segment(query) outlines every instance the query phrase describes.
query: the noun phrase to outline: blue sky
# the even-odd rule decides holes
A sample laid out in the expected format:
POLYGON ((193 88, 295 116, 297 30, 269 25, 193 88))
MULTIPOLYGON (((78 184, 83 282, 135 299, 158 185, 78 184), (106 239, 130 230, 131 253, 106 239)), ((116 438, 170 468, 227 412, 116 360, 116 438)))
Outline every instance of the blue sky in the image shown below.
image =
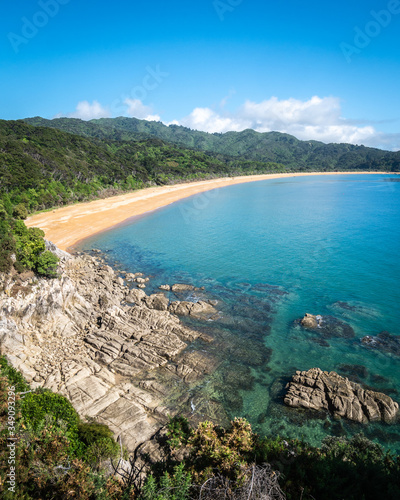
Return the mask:
POLYGON ((315 139, 327 142, 348 142, 396 150, 400 150, 400 0, 337 1, 330 3, 312 0, 269 2, 265 0, 200 0, 193 2, 179 0, 142 2, 119 0, 113 2, 97 0, 20 0, 8 3, 0 20, 0 119, 15 119, 38 115, 47 118, 70 116, 86 119, 122 115, 182 124, 193 128, 214 132, 252 128, 260 131, 277 130, 290 133, 302 139, 315 139))

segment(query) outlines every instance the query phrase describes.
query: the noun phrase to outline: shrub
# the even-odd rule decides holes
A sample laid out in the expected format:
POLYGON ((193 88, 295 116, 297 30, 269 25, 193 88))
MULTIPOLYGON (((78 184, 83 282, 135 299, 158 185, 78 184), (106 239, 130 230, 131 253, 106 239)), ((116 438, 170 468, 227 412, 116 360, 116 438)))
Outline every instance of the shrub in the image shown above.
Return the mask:
POLYGON ((45 251, 44 232, 37 228, 27 228, 22 220, 14 221, 12 230, 16 243, 16 253, 17 259, 26 269, 35 269, 38 257, 41 253, 45 251))
POLYGON ((23 419, 26 425, 34 431, 40 428, 45 420, 49 420, 55 427, 62 429, 65 435, 71 443, 71 449, 75 456, 82 456, 84 449, 83 443, 79 440, 78 433, 78 424, 80 419, 78 414, 69 401, 64 397, 59 394, 55 394, 48 390, 39 389, 38 391, 28 394, 23 400, 21 409, 23 419))
POLYGON ((1 375, 7 377, 8 383, 10 386, 14 386, 16 392, 23 392, 28 391, 30 387, 23 377, 21 373, 9 364, 4 356, 0 356, 0 369, 1 375))
POLYGON ((16 217, 14 218, 19 220, 21 219, 25 219, 29 216, 28 211, 25 205, 21 203, 13 207, 13 216, 16 217))
POLYGON ((37 261, 35 267, 36 272, 41 275, 48 277, 56 277, 57 275, 56 271, 59 260, 57 256, 50 251, 46 250, 37 257, 37 261))
POLYGON ((166 434, 168 437, 167 443, 171 449, 178 448, 183 445, 186 445, 193 432, 186 417, 180 416, 175 417, 169 417, 169 421, 167 425, 167 432, 166 434))
POLYGON ((13 236, 11 232, 11 228, 8 220, 4 219, 0 219, 0 272, 8 273, 11 269, 13 262, 11 258, 11 254, 15 254, 16 250, 16 244, 13 236))
POLYGON ((248 462, 253 458, 252 454, 254 437, 249 423, 245 419, 237 418, 231 424, 231 428, 227 430, 216 427, 210 422, 206 421, 199 424, 192 437, 189 442, 193 449, 193 452, 196 457, 194 461, 194 476, 197 481, 203 482, 212 475, 214 470, 217 470, 226 477, 235 481, 240 485, 245 478, 248 462))
POLYGON ((101 464, 103 460, 110 458, 116 458, 119 454, 119 447, 117 443, 111 438, 100 438, 90 445, 85 452, 83 458, 90 464, 98 469, 99 469, 101 464))
POLYGON ((36 392, 28 394, 24 399, 22 407, 22 413, 25 420, 28 423, 35 429, 44 419, 45 415, 50 415, 53 421, 63 420, 71 428, 76 429, 76 434, 78 434, 79 415, 68 400, 64 397, 47 390, 40 390, 36 392))
POLYGON ((13 265, 14 268, 17 272, 21 274, 25 272, 26 270, 25 266, 20 262, 19 261, 15 261, 13 265))
POLYGON ((80 441, 87 447, 84 453, 83 458, 89 463, 98 468, 103 460, 109 458, 116 458, 119 454, 120 449, 113 437, 113 434, 110 428, 106 424, 92 423, 80 423, 78 426, 78 436, 80 441))
POLYGON ((86 423, 82 422, 78 424, 78 435, 80 440, 85 443, 86 446, 89 446, 97 441, 101 439, 108 438, 113 438, 113 433, 107 425, 98 423, 86 423))
POLYGON ((183 463, 173 468, 174 470, 172 476, 167 472, 160 478, 159 483, 151 474, 147 479, 142 489, 139 500, 187 500, 190 498, 189 493, 191 485, 191 476, 189 472, 185 471, 183 463))

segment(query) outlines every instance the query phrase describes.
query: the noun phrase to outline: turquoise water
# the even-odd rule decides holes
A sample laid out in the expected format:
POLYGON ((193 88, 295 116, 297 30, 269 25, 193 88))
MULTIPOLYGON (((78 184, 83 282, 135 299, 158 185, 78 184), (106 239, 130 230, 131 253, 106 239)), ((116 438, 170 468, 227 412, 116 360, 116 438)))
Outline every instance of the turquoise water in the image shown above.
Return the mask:
POLYGON ((186 282, 205 287, 207 297, 219 300, 220 318, 213 321, 191 323, 214 336, 216 344, 207 348, 219 361, 218 369, 208 376, 207 383, 190 386, 192 398, 187 412, 199 413, 198 417, 209 416, 205 400, 221 406, 228 416, 245 415, 260 433, 304 438, 317 445, 326 434, 349 435, 363 430, 367 436, 400 453, 400 426, 371 424, 363 426, 286 408, 282 403, 283 388, 293 372, 317 366, 324 370, 334 370, 377 390, 382 390, 400 402, 400 355, 396 353, 367 348, 361 341, 362 337, 385 331, 400 337, 400 187, 399 176, 383 175, 346 175, 299 177, 262 181, 226 187, 200 194, 132 220, 126 224, 86 240, 80 249, 98 248, 106 252, 107 258, 129 272, 141 271, 153 277, 146 291, 151 293, 162 283, 186 282), (354 333, 350 336, 306 331, 295 322, 307 312, 334 317, 350 326, 354 333))

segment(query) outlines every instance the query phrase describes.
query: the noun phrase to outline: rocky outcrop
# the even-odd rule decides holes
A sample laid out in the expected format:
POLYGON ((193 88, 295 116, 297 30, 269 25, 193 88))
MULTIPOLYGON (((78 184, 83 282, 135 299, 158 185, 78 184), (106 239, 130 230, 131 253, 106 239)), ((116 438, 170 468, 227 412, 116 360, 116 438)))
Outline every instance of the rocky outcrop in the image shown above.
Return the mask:
POLYGON ((301 319, 300 323, 302 327, 310 329, 317 329, 322 318, 322 316, 318 315, 317 316, 307 313, 306 313, 302 320, 301 319))
MULTIPOLYGON (((10 363, 22 373, 33 387, 45 387, 66 396, 81 415, 109 425, 117 437, 121 435, 125 446, 131 451, 151 437, 167 419, 167 414, 172 412, 164 407, 162 402, 172 383, 184 393, 188 392, 187 383, 197 380, 214 368, 214 361, 194 352, 185 354, 187 345, 200 337, 209 343, 210 337, 185 327, 169 307, 169 299, 160 293, 147 296, 143 290, 128 288, 126 281, 137 284, 141 273, 125 275, 125 280, 97 256, 82 255, 73 257, 48 243, 49 250, 57 252, 60 258, 59 278, 54 280, 40 279, 27 275, 24 282, 18 282, 11 276, 2 276, 0 299, 0 349, 10 363)), ((187 302, 196 309, 204 306, 187 302)))
POLYGON ((326 339, 333 338, 354 338, 355 333, 352 327, 346 323, 330 315, 314 315, 307 313, 301 320, 297 320, 303 328, 312 331, 317 331, 320 336, 326 339))
POLYGON ((208 301, 204 301, 200 300, 196 302, 184 301, 175 301, 170 304, 167 310, 173 314, 184 316, 192 316, 202 318, 211 318, 215 316, 218 312, 213 305, 208 301))
POLYGON ((329 411, 334 417, 342 417, 354 421, 362 423, 381 420, 387 423, 394 422, 400 406, 388 396, 382 393, 364 389, 358 384, 350 381, 334 372, 325 372, 318 368, 313 368, 307 371, 297 371, 292 380, 286 387, 287 391, 284 401, 286 405, 293 407, 329 411))

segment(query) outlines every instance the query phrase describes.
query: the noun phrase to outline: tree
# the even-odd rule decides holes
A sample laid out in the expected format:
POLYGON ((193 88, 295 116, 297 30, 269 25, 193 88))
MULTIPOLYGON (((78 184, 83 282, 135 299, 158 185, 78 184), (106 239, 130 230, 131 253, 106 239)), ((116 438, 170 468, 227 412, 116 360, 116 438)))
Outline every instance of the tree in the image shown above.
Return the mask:
POLYGON ((26 269, 35 269, 40 254, 45 251, 44 232, 38 228, 27 228, 22 220, 18 220, 14 222, 14 226, 12 230, 16 243, 16 255, 17 259, 26 269))
POLYGON ((28 216, 28 211, 26 207, 23 203, 19 203, 18 205, 14 206, 13 211, 13 216, 17 219, 26 219, 28 216))
POLYGON ((46 250, 38 256, 37 261, 35 268, 36 272, 41 275, 48 277, 57 277, 56 271, 59 260, 57 256, 50 251, 46 250))

